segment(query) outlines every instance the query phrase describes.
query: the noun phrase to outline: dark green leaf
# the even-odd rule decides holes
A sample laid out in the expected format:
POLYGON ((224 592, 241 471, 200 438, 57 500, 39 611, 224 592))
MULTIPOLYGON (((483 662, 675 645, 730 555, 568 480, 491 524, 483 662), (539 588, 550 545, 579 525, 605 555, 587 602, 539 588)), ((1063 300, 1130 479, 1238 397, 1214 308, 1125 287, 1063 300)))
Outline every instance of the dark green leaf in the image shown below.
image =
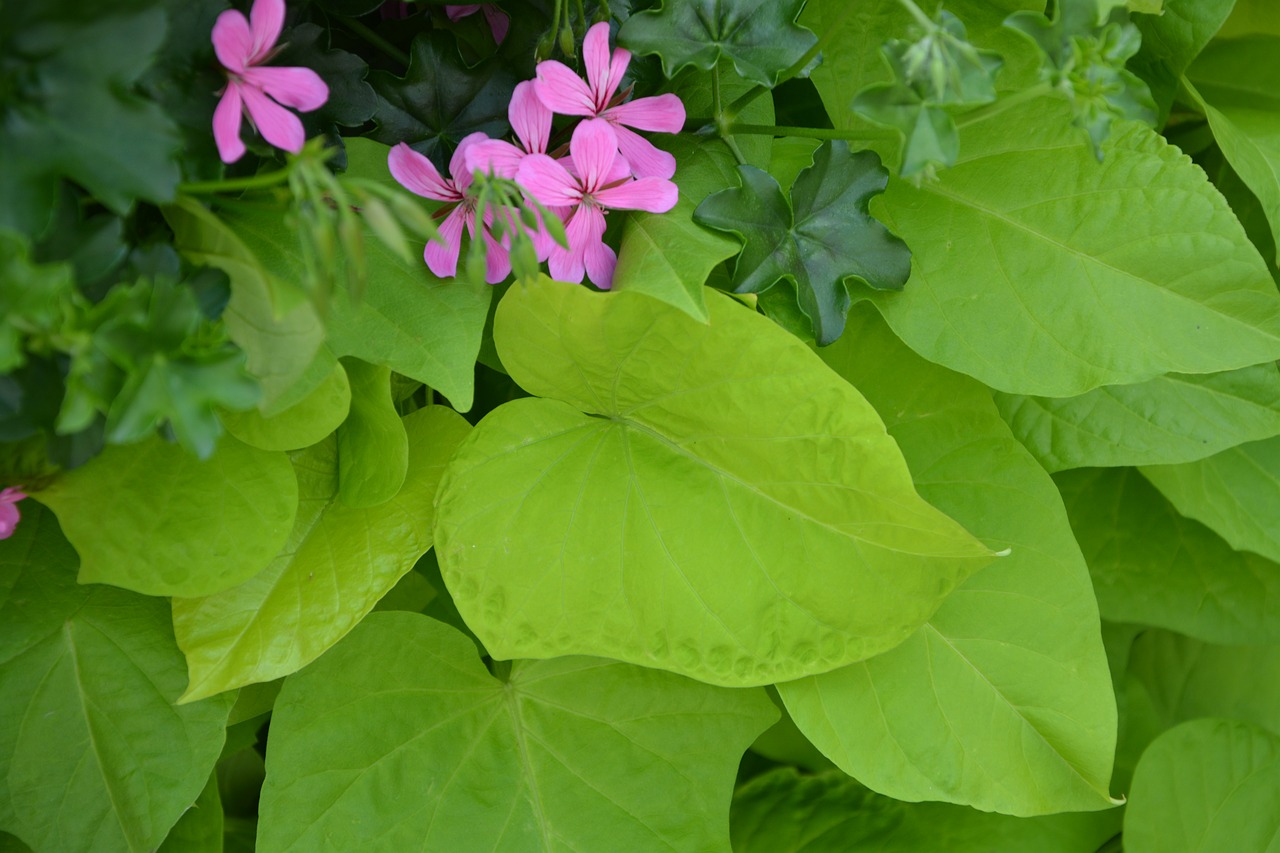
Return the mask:
POLYGON ((1157 108, 1157 127, 1164 125, 1178 90, 1183 73, 1223 24, 1235 4, 1235 0, 1164 0, 1160 15, 1139 15, 1133 20, 1142 34, 1142 49, 1128 62, 1128 67, 1148 84, 1157 108))
POLYGON ((771 87, 777 84, 781 73, 800 60, 816 41, 814 33, 795 22, 804 0, 666 0, 661 8, 632 15, 618 32, 618 44, 638 54, 659 54, 668 79, 687 66, 711 71, 723 57, 730 60, 738 74, 750 81, 771 87))
POLYGON ((785 277, 795 282, 801 310, 810 318, 818 344, 829 344, 840 336, 851 300, 844 283, 848 277, 858 277, 877 290, 901 290, 909 273, 910 253, 905 244, 869 215, 869 199, 884 190, 888 177, 874 152, 850 153, 847 142, 825 142, 814 154, 814 165, 800 173, 793 186, 789 203, 774 177, 749 165, 738 167, 742 185, 710 195, 694 212, 696 222, 740 236, 745 246, 736 263, 733 280, 735 293, 760 293, 785 277))
POLYGON ((314 23, 306 23, 283 32, 280 43, 284 47, 272 60, 272 65, 308 67, 317 72, 329 87, 329 98, 318 110, 300 114, 309 138, 327 128, 331 123, 349 127, 359 126, 372 117, 378 105, 377 96, 366 79, 368 67, 364 60, 352 53, 328 47, 328 32, 314 23))

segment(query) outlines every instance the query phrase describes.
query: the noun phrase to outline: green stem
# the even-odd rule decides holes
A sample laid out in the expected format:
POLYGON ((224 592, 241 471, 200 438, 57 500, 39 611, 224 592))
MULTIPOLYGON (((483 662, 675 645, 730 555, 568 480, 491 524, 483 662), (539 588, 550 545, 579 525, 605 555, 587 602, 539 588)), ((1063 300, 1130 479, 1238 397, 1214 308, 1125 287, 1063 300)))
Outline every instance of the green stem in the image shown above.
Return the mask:
POLYGON ((575 0, 575 3, 579 20, 579 25, 580 29, 578 33, 579 37, 584 37, 587 26, 587 18, 584 7, 583 0, 575 0))
POLYGON ((927 32, 931 32, 937 28, 935 22, 931 19, 911 0, 898 0, 899 4, 910 13, 920 26, 922 26, 927 32))
POLYGON ((884 137, 863 132, 846 131, 835 129, 733 123, 728 127, 731 133, 754 135, 787 136, 827 140, 876 141, 884 137))
POLYGON ((959 116, 955 121, 956 128, 961 129, 976 123, 983 121, 1028 101, 1053 93, 1055 89, 1050 83, 1041 83, 1030 88, 1025 89, 959 116))
POLYGON ((722 101, 721 85, 718 68, 712 70, 712 90, 713 112, 715 116, 715 122, 718 134, 740 165, 746 164, 746 160, 736 142, 732 137, 732 133, 724 113, 722 101))
MULTIPOLYGON (((838 33, 852 14, 860 8, 860 3, 850 1, 846 3, 839 16, 831 25, 825 28, 814 44, 799 60, 783 72, 778 81, 778 85, 797 76, 818 56, 838 33)), ((728 106, 726 116, 730 121, 751 103, 771 88, 763 85, 757 85, 739 97, 728 106)))
POLYGON ((218 181, 195 182, 179 184, 177 189, 179 193, 190 195, 205 195, 236 192, 269 188, 283 184, 289 181, 292 170, 288 168, 242 178, 237 178, 218 181))
POLYGON ((343 17, 339 19, 347 28, 370 44, 378 49, 407 68, 410 63, 410 56, 406 53, 385 39, 365 24, 355 18, 343 17))

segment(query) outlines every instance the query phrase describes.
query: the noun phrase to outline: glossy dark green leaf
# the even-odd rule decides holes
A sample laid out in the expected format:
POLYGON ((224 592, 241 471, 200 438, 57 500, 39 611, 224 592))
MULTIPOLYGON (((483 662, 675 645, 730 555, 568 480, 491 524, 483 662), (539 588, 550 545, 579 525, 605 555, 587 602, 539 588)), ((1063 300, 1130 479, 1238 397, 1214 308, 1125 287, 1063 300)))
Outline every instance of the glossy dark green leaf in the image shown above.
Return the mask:
POLYGON ((709 71, 723 58, 730 60, 740 76, 755 83, 771 87, 777 84, 780 74, 800 60, 816 41, 815 33, 795 22, 804 0, 666 0, 660 8, 631 15, 618 33, 619 44, 637 54, 659 54, 668 79, 687 66, 709 71))
POLYGON ((282 66, 299 66, 311 68, 321 76, 329 89, 329 98, 319 109, 300 115, 310 137, 334 124, 350 127, 360 126, 374 115, 378 104, 377 96, 366 78, 369 67, 359 55, 343 50, 330 48, 328 32, 315 23, 306 23, 288 30, 281 35, 282 48, 271 63, 282 66))
POLYGON ((734 853, 919 853, 926 850, 953 853, 1091 853, 1120 830, 1120 810, 1023 818, 987 813, 960 806, 937 803, 908 803, 878 795, 838 771, 803 776, 792 768, 777 768, 746 783, 736 790, 730 822, 734 853))
POLYGON ((1136 471, 1129 469, 1094 469, 1059 473, 1056 478, 1091 573, 1103 617, 1110 620, 1162 627, 1218 643, 1280 642, 1280 620, 1276 620, 1271 602, 1280 597, 1280 564, 1231 547, 1205 526, 1183 516, 1136 471))
POLYGON ((745 245, 734 267, 733 284, 736 293, 762 293, 784 277, 794 282, 801 310, 810 318, 817 343, 830 344, 840 336, 851 300, 844 281, 855 276, 877 290, 901 290, 910 269, 910 250, 869 213, 870 199, 884 190, 888 177, 874 152, 851 153, 845 141, 828 142, 816 149, 812 166, 800 172, 791 189, 789 201, 772 175, 749 165, 738 168, 741 185, 707 196, 694 213, 695 222, 738 235, 745 245))
POLYGON ((185 666, 174 641, 165 601, 105 586, 76 584, 76 554, 60 533, 53 514, 27 502, 16 534, 0 543, 0 713, 0 825, 39 851, 153 851, 203 789, 220 752, 233 695, 183 707, 173 707, 185 680, 185 666))
POLYGON ((381 850, 607 851, 685 850, 728 851, 727 812, 733 777, 743 750, 778 713, 761 691, 732 691, 617 662, 577 657, 514 662, 500 679, 487 672, 470 640, 448 626, 414 613, 374 613, 344 641, 308 669, 286 681, 274 714, 258 844, 261 853, 381 850))

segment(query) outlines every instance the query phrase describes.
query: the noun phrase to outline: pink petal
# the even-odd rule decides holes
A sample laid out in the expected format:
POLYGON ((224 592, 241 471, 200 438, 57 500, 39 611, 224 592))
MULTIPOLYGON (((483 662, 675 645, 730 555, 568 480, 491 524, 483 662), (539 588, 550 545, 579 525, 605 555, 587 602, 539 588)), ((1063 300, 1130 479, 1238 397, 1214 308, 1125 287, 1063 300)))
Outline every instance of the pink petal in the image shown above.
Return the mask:
POLYGON ((256 64, 262 62, 274 47, 282 31, 286 9, 285 0, 255 0, 249 16, 253 39, 253 49, 248 64, 256 64))
POLYGON ((486 283, 491 284, 496 284, 505 280, 512 270, 508 250, 494 239, 486 227, 482 232, 486 245, 486 283))
POLYGON ((592 91, 574 72, 562 63, 549 59, 538 64, 536 71, 537 79, 533 81, 536 94, 547 108, 557 114, 594 117, 598 112, 592 91))
POLYGON ((592 119, 582 122, 575 128, 570 143, 570 155, 581 180, 583 190, 589 194, 605 184, 610 174, 618 153, 618 140, 612 125, 604 119, 592 119))
POLYGON ((455 22, 480 10, 482 4, 462 4, 458 5, 446 5, 445 10, 446 14, 450 21, 455 22))
POLYGON ((669 179, 675 174, 676 164, 674 156, 657 148, 647 140, 625 127, 614 126, 619 147, 633 174, 638 178, 649 177, 669 179))
POLYGON ((681 100, 677 95, 669 93, 657 96, 636 99, 613 107, 604 112, 602 116, 616 123, 646 131, 674 133, 682 130, 686 117, 685 109, 681 100))
POLYGON ((468 165, 467 155, 470 147, 489 140, 483 132, 475 132, 463 138, 459 143, 450 161, 450 174, 454 184, 459 191, 465 192, 473 181, 473 171, 468 165))
POLYGON ((672 181, 653 177, 646 177, 594 192, 592 197, 605 208, 642 210, 654 213, 665 213, 675 206, 678 199, 678 189, 672 181))
POLYGON ((566 250, 558 246, 553 247, 549 260, 549 270, 553 278, 563 281, 581 282, 585 272, 585 254, 597 244, 601 243, 605 227, 604 217, 600 210, 591 205, 584 205, 579 207, 573 215, 565 224, 566 237, 570 248, 566 250))
MULTIPOLYGON (((614 80, 609 45, 609 23, 601 22, 591 27, 584 40, 583 49, 583 60, 586 74, 593 100, 593 105, 597 114, 606 107, 621 78, 620 72, 614 80)), ((629 58, 629 53, 623 63, 623 71, 629 58)))
POLYGON ((541 154, 531 154, 522 159, 516 177, 517 183, 528 193, 544 205, 550 207, 576 207, 582 200, 582 189, 577 180, 561 165, 549 156, 541 154))
POLYGON ((431 161, 402 142, 393 147, 388 155, 388 168, 395 180, 410 191, 420 196, 438 201, 453 202, 461 201, 462 195, 454 186, 452 182, 442 178, 431 161))
POLYGON ((467 172, 492 172, 500 177, 511 179, 515 178, 521 161, 526 155, 524 151, 512 144, 503 140, 485 140, 469 147, 465 155, 467 172))
POLYGON ((586 245, 584 252, 584 262, 587 278, 598 287, 603 290, 611 289, 612 281, 617 262, 616 252, 601 241, 586 245))
POLYGON ((224 163, 232 163, 238 160, 244 155, 246 148, 240 137, 242 117, 242 103, 239 83, 229 82, 215 109, 213 119, 213 133, 220 157, 224 163))
POLYGON ((219 14, 212 29, 211 38, 218 60, 225 68, 234 73, 242 73, 252 57, 253 47, 253 36, 248 22, 241 12, 234 10, 226 10, 219 14))
POLYGON ((18 487, 7 487, 0 491, 0 503, 8 503, 12 504, 28 497, 27 493, 23 493, 18 487))
POLYGON ((8 503, 0 503, 0 540, 9 538, 15 532, 16 527, 20 520, 20 512, 16 505, 8 503))
POLYGON ((510 21, 507 15, 491 3, 482 5, 482 11, 488 23, 496 44, 502 44, 509 30, 510 21))
POLYGON ((260 88, 281 104, 306 112, 317 109, 327 101, 330 92, 322 78, 312 69, 304 67, 251 67, 242 74, 245 81, 260 88))
POLYGON ((455 277, 460 249, 464 218, 464 212, 462 206, 456 206, 438 226, 438 233, 444 242, 429 241, 424 250, 424 260, 431 272, 439 278, 455 277))
POLYGON ((294 114, 278 104, 259 89, 247 85, 240 87, 241 94, 251 119, 265 140, 275 147, 294 153, 300 152, 305 142, 305 132, 300 119, 294 114))
POLYGON ((535 91, 533 81, 523 81, 515 87, 508 110, 509 120, 515 134, 526 152, 531 153, 546 153, 552 125, 552 113, 539 98, 535 91))

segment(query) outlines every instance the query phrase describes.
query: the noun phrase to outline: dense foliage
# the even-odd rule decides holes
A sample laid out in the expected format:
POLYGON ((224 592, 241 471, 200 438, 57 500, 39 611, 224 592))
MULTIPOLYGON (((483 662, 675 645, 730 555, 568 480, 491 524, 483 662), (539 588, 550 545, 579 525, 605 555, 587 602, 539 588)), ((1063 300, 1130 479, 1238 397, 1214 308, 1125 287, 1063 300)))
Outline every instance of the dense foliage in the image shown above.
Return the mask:
POLYGON ((1280 19, 1266 0, 1016 0, 515 0, 467 6, 373 0, 0 0, 0 851, 932 851, 1265 850, 1280 828, 1280 19))

